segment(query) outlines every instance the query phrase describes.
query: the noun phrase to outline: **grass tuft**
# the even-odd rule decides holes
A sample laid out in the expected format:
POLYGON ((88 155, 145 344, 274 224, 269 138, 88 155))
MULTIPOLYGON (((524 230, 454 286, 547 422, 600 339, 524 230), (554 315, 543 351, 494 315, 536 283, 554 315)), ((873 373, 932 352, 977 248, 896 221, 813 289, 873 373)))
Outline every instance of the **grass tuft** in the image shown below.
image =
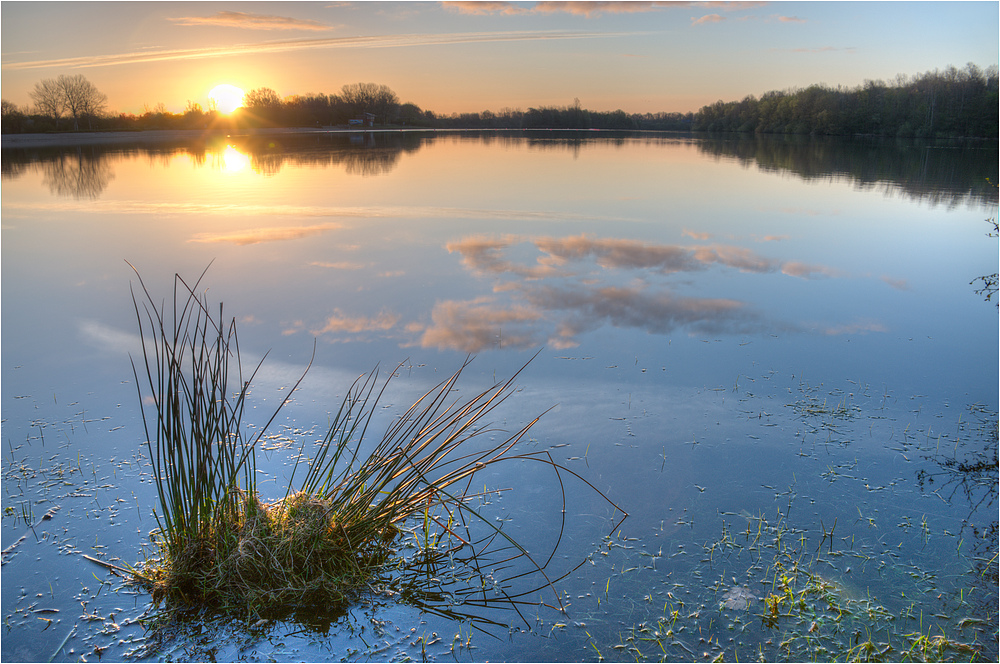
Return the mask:
MULTIPOLYGON (((514 605, 524 596, 548 588, 560 609, 563 603, 546 569, 554 557, 556 544, 545 560, 530 553, 476 509, 484 493, 472 493, 474 475, 500 462, 536 462, 550 466, 561 488, 564 474, 587 482, 543 452, 520 453, 516 446, 538 417, 513 434, 482 446, 468 441, 493 432, 483 420, 512 394, 515 377, 464 400, 452 398, 464 366, 425 394, 391 424, 369 452, 362 445, 378 403, 394 372, 380 384, 377 370, 352 384, 325 436, 306 461, 303 445, 283 499, 262 503, 255 487, 257 445, 289 397, 280 405, 254 437, 243 437, 242 415, 256 368, 245 379, 241 367, 235 319, 225 323, 221 303, 215 315, 205 296, 197 294, 201 278, 191 286, 176 274, 171 319, 138 278, 145 298, 141 305, 133 290, 133 300, 143 345, 143 363, 133 365, 141 400, 152 400, 155 416, 142 411, 160 504, 153 540, 159 552, 144 565, 141 578, 152 585, 152 600, 178 606, 205 606, 254 618, 319 606, 328 613, 373 591, 388 561, 397 555, 396 541, 407 528, 419 544, 419 563, 424 570, 465 548, 465 563, 475 570, 488 550, 502 556, 505 568, 520 559, 543 580, 538 588, 516 594, 498 589, 514 605)), ((398 574, 401 596, 424 597, 413 585, 414 574, 398 574)))

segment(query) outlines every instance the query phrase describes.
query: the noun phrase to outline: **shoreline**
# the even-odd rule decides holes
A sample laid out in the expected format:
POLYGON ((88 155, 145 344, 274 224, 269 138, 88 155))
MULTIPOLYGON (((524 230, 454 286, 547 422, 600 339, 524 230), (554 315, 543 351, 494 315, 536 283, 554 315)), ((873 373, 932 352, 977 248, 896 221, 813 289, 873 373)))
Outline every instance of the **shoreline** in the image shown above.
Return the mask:
POLYGON ((153 130, 131 131, 2 134, 0 138, 0 149, 51 147, 69 147, 87 145, 137 143, 153 143, 220 138, 224 139, 231 136, 257 135, 261 136, 276 135, 351 133, 401 132, 410 131, 437 131, 433 129, 358 129, 346 127, 327 126, 320 128, 278 128, 260 129, 233 134, 225 132, 208 130, 153 130))

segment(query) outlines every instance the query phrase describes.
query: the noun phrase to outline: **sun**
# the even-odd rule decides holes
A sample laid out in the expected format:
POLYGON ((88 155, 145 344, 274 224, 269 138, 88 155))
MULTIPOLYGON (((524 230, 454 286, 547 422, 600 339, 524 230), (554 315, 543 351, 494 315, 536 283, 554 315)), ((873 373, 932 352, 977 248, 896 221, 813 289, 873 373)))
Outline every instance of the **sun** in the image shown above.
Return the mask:
POLYGON ((245 92, 240 88, 230 84, 221 84, 216 86, 209 92, 208 96, 209 100, 219 112, 227 114, 242 106, 245 92))

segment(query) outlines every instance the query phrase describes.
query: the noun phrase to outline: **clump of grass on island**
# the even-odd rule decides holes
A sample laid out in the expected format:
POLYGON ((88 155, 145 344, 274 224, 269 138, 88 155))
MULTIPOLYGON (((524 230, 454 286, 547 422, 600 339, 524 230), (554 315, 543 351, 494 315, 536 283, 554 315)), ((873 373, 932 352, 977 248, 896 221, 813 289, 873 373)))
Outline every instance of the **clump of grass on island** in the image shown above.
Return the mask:
MULTIPOLYGON (((241 422, 250 387, 260 363, 248 377, 242 373, 235 319, 224 325, 222 304, 214 317, 206 297, 195 294, 205 273, 191 286, 175 274, 172 317, 170 321, 138 277, 146 300, 142 306, 132 293, 143 346, 143 364, 133 364, 141 401, 151 398, 156 416, 143 418, 160 506, 153 538, 159 553, 145 562, 140 579, 152 586, 152 600, 180 606, 207 606, 245 616, 264 615, 274 606, 289 610, 317 607, 332 610, 373 590, 371 582, 394 553, 394 543, 406 521, 438 526, 449 542, 447 553, 469 546, 475 560, 477 545, 468 534, 468 522, 479 521, 489 534, 478 542, 500 542, 517 557, 523 557, 552 586, 544 569, 549 561, 535 561, 523 547, 479 514, 470 503, 481 494, 469 493, 474 474, 500 461, 528 460, 546 463, 559 473, 580 477, 542 453, 518 453, 513 449, 538 418, 500 442, 459 451, 467 441, 489 430, 481 421, 511 394, 514 377, 464 401, 452 401, 451 395, 462 369, 421 397, 387 429, 372 451, 362 456, 361 445, 388 379, 379 387, 377 371, 356 381, 349 389, 326 434, 300 473, 298 461, 283 499, 262 503, 256 488, 256 446, 306 374, 302 375, 264 427, 248 438, 241 422), (465 524, 466 538, 459 535, 459 524, 465 524)), ((428 548, 441 544, 425 536, 428 548)))

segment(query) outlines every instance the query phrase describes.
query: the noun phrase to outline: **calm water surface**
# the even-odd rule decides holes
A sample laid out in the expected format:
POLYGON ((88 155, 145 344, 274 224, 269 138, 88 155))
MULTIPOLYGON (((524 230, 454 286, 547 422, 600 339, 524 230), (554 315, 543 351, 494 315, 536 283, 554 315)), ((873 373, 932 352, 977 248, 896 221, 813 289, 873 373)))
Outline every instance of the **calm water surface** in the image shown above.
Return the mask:
MULTIPOLYGON (((902 654, 922 635, 969 645, 945 657, 997 657, 997 518, 996 509, 997 311, 969 282, 997 269, 997 248, 985 220, 996 215, 996 147, 886 142, 685 138, 666 135, 538 132, 506 134, 439 133, 233 137, 226 143, 4 151, 2 205, 3 548, 28 535, 3 558, 4 661, 104 659, 439 659, 532 661, 655 658, 825 659, 872 638, 902 654), (554 612, 551 591, 534 593, 516 608, 498 601, 474 606, 446 600, 424 610, 386 598, 362 604, 330 624, 282 622, 255 628, 205 619, 154 640, 136 620, 149 609, 149 595, 124 585, 81 554, 134 563, 148 540, 155 497, 141 445, 145 439, 128 355, 141 352, 128 288, 138 284, 127 259, 159 298, 168 298, 174 272, 193 280, 210 264, 203 285, 238 320, 245 363, 269 353, 253 389, 253 424, 286 395, 318 342, 315 362, 262 457, 264 497, 283 496, 292 445, 318 438, 353 378, 377 366, 403 365, 379 414, 384 427, 423 391, 475 356, 460 385, 471 393, 513 373, 539 351, 494 422, 513 431, 551 407, 523 442, 526 450, 547 450, 630 513, 625 521, 581 483, 567 484, 567 525, 550 569, 567 613, 554 612), (847 618, 801 609, 768 625, 765 597, 782 594, 781 578, 798 562, 847 618), (746 608, 725 605, 734 587, 754 597, 746 608)), ((561 522, 558 482, 544 469, 513 465, 481 479, 486 486, 512 489, 482 508, 533 551, 549 551, 561 522)), ((508 589, 529 590, 530 581, 510 580, 508 589)))

